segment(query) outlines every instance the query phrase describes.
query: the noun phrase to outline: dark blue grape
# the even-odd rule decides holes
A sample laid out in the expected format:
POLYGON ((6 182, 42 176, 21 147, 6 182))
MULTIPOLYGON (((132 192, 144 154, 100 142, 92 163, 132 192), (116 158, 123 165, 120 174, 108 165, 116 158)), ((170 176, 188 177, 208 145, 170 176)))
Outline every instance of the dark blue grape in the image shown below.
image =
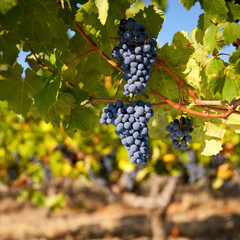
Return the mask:
POLYGON ((140 100, 138 101, 133 101, 130 106, 128 105, 124 105, 121 101, 114 104, 110 103, 107 107, 103 109, 103 112, 101 117, 100 122, 107 125, 109 124, 113 124, 117 127, 115 133, 121 138, 122 144, 124 144, 130 158, 130 162, 138 164, 146 162, 149 155, 149 148, 147 144, 147 140, 149 139, 148 130, 146 123, 153 114, 150 103, 145 103, 140 100))
POLYGON ((157 48, 156 46, 157 44, 155 39, 148 37, 145 31, 145 26, 137 22, 132 18, 130 18, 120 22, 118 34, 119 38, 119 45, 113 49, 112 53, 112 57, 119 61, 123 62, 122 68, 125 72, 123 78, 127 83, 125 84, 123 93, 126 95, 132 94, 139 95, 147 89, 146 83, 149 79, 149 71, 156 59, 157 48), (136 75, 137 79, 132 79, 133 75, 136 75), (137 85, 137 82, 141 82, 143 85, 137 85))
POLYGON ((188 133, 193 131, 193 128, 191 124, 190 125, 190 120, 183 117, 180 120, 176 119, 172 122, 171 121, 167 127, 166 126, 166 131, 169 132, 168 137, 168 138, 172 139, 172 144, 175 150, 179 150, 181 147, 184 151, 185 150, 188 148, 187 143, 192 141, 192 137, 188 133))

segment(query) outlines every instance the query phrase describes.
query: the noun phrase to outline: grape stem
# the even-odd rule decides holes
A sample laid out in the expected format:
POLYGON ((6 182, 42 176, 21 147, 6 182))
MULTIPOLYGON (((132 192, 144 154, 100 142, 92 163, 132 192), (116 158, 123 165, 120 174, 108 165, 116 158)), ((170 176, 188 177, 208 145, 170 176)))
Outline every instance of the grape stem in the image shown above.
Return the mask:
POLYGON ((38 65, 40 65, 47 70, 51 72, 53 72, 53 70, 52 70, 41 62, 41 61, 37 56, 27 41, 25 41, 25 43, 28 47, 36 60, 38 65))
MULTIPOLYGON (((101 101, 101 102, 105 102, 116 103, 117 101, 117 99, 108 99, 100 98, 90 97, 88 102, 87 102, 83 105, 87 105, 91 103, 101 101)), ((126 104, 131 104, 131 102, 129 101, 121 101, 126 104)))
POLYGON ((70 64, 84 56, 88 54, 89 53, 94 51, 94 49, 91 49, 86 52, 82 54, 70 61, 71 62, 66 63, 66 66, 70 65, 70 64))
POLYGON ((32 72, 37 68, 35 67, 39 66, 38 62, 25 76, 23 79, 24 80, 29 76, 31 72, 32 72))

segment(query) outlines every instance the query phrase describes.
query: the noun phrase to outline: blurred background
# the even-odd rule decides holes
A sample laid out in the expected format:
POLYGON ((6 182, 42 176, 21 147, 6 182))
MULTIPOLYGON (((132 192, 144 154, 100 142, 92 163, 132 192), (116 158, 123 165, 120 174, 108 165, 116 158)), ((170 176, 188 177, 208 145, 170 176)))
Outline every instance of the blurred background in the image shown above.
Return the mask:
MULTIPOLYGON (((130 164, 127 153, 119 138, 115 134, 114 126, 96 126, 94 134, 89 136, 81 132, 76 132, 73 136, 69 136, 61 129, 55 129, 52 125, 30 117, 24 118, 9 111, 5 102, 0 102, 0 240, 65 240, 92 240, 96 239, 127 240, 149 240, 176 239, 187 240, 191 239, 202 240, 240 240, 240 174, 239 170, 240 162, 240 136, 227 129, 223 141, 223 150, 217 155, 210 157, 204 157, 200 155, 200 145, 193 143, 187 151, 175 152, 167 135, 162 140, 154 139, 154 133, 150 133, 149 143, 151 151, 151 155, 148 164, 144 166, 130 164)), ((197 25, 198 17, 202 10, 197 3, 188 13, 177 0, 169 0, 167 5, 165 22, 158 38, 159 47, 170 41, 177 31, 185 30, 189 33, 197 25)), ((22 51, 19 57, 19 63, 27 68, 24 62, 25 57, 28 53, 22 51)), ((231 53, 235 49, 232 45, 222 50, 226 53, 231 53)), ((136 7, 142 6, 140 0, 136 7)), ((226 56, 221 56, 227 61, 226 56)), ((108 82, 106 78, 106 87, 108 82)))

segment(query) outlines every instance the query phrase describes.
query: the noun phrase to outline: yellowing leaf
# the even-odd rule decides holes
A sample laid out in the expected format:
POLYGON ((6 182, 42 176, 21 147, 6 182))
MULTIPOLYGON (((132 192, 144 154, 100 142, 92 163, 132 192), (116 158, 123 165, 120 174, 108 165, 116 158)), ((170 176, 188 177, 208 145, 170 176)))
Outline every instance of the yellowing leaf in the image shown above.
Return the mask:
POLYGON ((209 156, 215 155, 219 153, 222 149, 222 144, 220 140, 210 139, 212 140, 205 140, 205 148, 203 150, 202 155, 209 156))
POLYGON ((99 14, 99 17, 98 18, 102 24, 103 25, 105 25, 108 15, 108 11, 109 7, 108 0, 95 0, 95 5, 97 6, 99 14))
POLYGON ((229 116, 228 119, 227 124, 231 126, 230 127, 237 133, 240 133, 240 115, 234 114, 233 114, 229 116))
POLYGON ((205 122, 204 131, 205 131, 205 135, 208 136, 218 138, 223 138, 224 135, 226 131, 227 130, 223 129, 215 124, 214 124, 210 122, 205 122))
POLYGON ((200 75, 200 70, 199 66, 194 59, 190 59, 187 64, 187 68, 186 69, 183 73, 187 73, 188 74, 186 78, 187 82, 197 90, 200 92, 201 90, 200 84, 201 80, 200 75))

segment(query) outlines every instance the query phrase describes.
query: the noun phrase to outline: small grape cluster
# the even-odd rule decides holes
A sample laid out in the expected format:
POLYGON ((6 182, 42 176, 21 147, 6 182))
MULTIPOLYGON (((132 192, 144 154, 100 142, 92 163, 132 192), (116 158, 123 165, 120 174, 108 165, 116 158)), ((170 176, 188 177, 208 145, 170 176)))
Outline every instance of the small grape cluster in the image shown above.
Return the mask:
POLYGON ((194 131, 192 124, 190 123, 190 119, 182 117, 180 120, 176 119, 172 122, 166 127, 166 131, 169 132, 168 138, 172 139, 172 144, 175 150, 178 151, 181 147, 183 150, 187 150, 188 149, 187 142, 191 142, 193 137, 188 134, 194 131))
POLYGON ((223 155, 219 153, 220 154, 213 155, 209 164, 209 167, 214 168, 216 168, 223 164, 227 161, 227 158, 223 155))
POLYGON ((132 18, 127 19, 122 19, 120 23, 118 35, 119 35, 120 41, 119 45, 113 49, 112 53, 112 57, 119 61, 123 61, 122 68, 125 72, 124 71, 123 79, 128 82, 124 85, 124 89, 123 94, 128 95, 131 93, 139 95, 147 88, 146 83, 150 80, 149 71, 156 59, 157 47, 156 48, 157 43, 155 39, 148 37, 145 30, 145 26, 137 22, 132 18))
POLYGON ((137 163, 135 164, 145 163, 149 155, 149 146, 147 145, 147 141, 149 137, 147 124, 149 120, 153 115, 153 111, 149 102, 144 102, 140 100, 134 101, 129 105, 124 105, 122 101, 119 100, 115 103, 111 103, 106 106, 103 110, 102 117, 101 115, 100 123, 108 125, 112 124, 117 127, 115 133, 120 137, 122 142, 125 146, 129 157, 132 164, 137 163))

